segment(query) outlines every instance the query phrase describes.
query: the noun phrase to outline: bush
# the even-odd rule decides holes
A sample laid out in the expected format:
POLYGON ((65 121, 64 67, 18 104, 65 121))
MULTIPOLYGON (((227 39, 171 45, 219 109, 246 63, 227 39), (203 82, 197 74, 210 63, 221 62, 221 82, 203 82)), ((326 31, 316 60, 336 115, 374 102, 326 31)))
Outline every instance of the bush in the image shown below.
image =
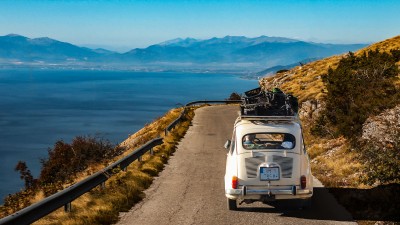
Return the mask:
POLYGON ((376 117, 368 119, 364 125, 362 138, 360 139, 361 155, 365 163, 365 171, 367 176, 362 179, 364 183, 371 185, 377 182, 381 184, 394 183, 400 183, 400 136, 400 104, 396 107, 385 111, 376 117))
POLYGON ((286 69, 281 69, 283 70, 279 70, 276 72, 277 74, 280 73, 288 72, 290 70, 286 69))
POLYGON ((398 137, 395 143, 383 146, 378 142, 369 142, 362 147, 362 157, 365 162, 365 166, 366 176, 362 178, 362 182, 366 184, 372 185, 378 182, 381 184, 396 183, 400 183, 400 156, 399 152, 400 148, 400 137, 398 137))
MULTIPOLYGON (((61 190, 69 181, 73 181, 81 171, 90 166, 96 167, 109 161, 115 156, 120 155, 124 149, 120 147, 115 147, 107 140, 97 137, 77 137, 69 144, 61 140, 56 142, 53 148, 48 148, 49 154, 48 159, 42 159, 42 172, 39 180, 34 179, 24 162, 19 162, 16 167, 25 183, 26 189, 5 198, 3 206, 0 206, 0 219, 31 204, 32 200, 42 196, 42 193, 47 196, 61 190)), ((75 202, 74 208, 81 209, 75 211, 69 215, 63 214, 60 216, 56 214, 47 216, 48 219, 62 221, 62 223, 75 224, 113 224, 118 216, 118 210, 127 210, 127 206, 133 204, 142 198, 142 190, 150 185, 152 180, 149 175, 139 171, 140 175, 129 172, 123 172, 119 169, 115 169, 116 176, 112 176, 106 189, 97 188, 89 191, 93 195, 88 202, 83 198, 78 198, 75 202), (95 209, 91 211, 89 205, 98 205, 98 201, 105 201, 99 205, 104 209, 99 210, 95 209), (121 181, 126 181, 133 187, 129 187, 125 184, 121 185, 121 181), (111 199, 115 196, 120 196, 118 201, 111 199), (132 174, 125 178, 121 174, 132 174), (80 206, 81 203, 85 201, 84 206, 80 206), (106 194, 111 196, 109 200, 106 194)), ((121 144, 132 150, 141 145, 163 133, 166 126, 176 119, 179 115, 181 110, 175 109, 130 137, 126 142, 121 144), (130 139, 134 139, 134 143, 129 143, 130 139)), ((169 152, 172 153, 177 143, 176 135, 183 135, 188 128, 193 115, 193 111, 189 110, 180 126, 174 129, 171 134, 166 136, 167 140, 170 135, 174 145, 166 143, 153 149, 156 155, 149 160, 149 165, 145 164, 144 171, 154 174, 161 170, 163 166, 160 162, 166 162, 167 158, 165 153, 169 152), (166 149, 161 148, 166 145, 166 149)))
POLYGON ((95 163, 104 162, 116 156, 120 155, 123 151, 123 149, 119 147, 115 147, 107 140, 98 137, 82 136, 76 136, 70 145, 61 140, 56 142, 53 148, 48 150, 49 159, 41 159, 42 167, 39 179, 40 185, 46 185, 56 183, 58 182, 63 183, 71 181, 78 173, 83 171, 88 168, 88 166, 95 163))
POLYGON ((241 100, 241 97, 238 93, 234 92, 233 92, 227 100, 241 100))
POLYGON ((336 137, 343 136, 349 140, 352 147, 359 151, 359 159, 363 161, 364 165, 360 180, 365 184, 371 185, 380 184, 395 183, 400 182, 400 157, 399 153, 400 147, 400 126, 395 124, 398 119, 392 119, 400 112, 392 113, 392 117, 377 116, 382 119, 373 122, 366 123, 367 119, 380 114, 383 110, 391 111, 395 110, 395 106, 400 104, 400 92, 396 85, 398 78, 399 70, 396 64, 400 59, 400 50, 393 50, 389 53, 381 52, 378 50, 366 52, 360 56, 356 56, 350 52, 347 56, 340 60, 336 69, 329 69, 327 74, 323 75, 322 78, 327 90, 326 101, 326 108, 314 122, 311 133, 315 135, 336 137), (390 142, 385 141, 390 137, 390 142))
MULTIPOLYGON (((327 74, 323 75, 322 77, 328 91, 326 99, 326 109, 322 114, 324 118, 319 120, 319 122, 328 122, 334 129, 337 136, 342 135, 351 139, 360 135, 362 129, 362 125, 369 116, 377 114, 385 109, 394 107, 400 100, 400 95, 394 84, 394 80, 396 79, 399 71, 396 65, 398 51, 392 51, 393 55, 377 50, 370 51, 358 57, 350 52, 347 57, 341 59, 336 69, 329 69, 327 74)), ((315 131, 320 130, 320 127, 315 127, 315 131)))

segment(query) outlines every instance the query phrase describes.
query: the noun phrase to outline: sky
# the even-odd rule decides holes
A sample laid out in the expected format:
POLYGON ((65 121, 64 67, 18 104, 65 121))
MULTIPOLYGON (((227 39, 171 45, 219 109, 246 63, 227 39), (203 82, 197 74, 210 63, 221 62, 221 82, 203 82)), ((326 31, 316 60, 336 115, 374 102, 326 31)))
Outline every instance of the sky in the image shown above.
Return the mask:
POLYGON ((257 37, 262 35, 278 37, 284 37, 323 43, 372 43, 400 35, 400 0, 306 0, 302 1, 284 0, 126 0, 0 0, 0 35, 17 34, 32 38, 47 37, 81 46, 96 47, 101 47, 122 52, 135 48, 142 48, 168 40, 189 37, 199 39, 206 39, 214 37, 223 37, 227 35, 236 36, 257 37))

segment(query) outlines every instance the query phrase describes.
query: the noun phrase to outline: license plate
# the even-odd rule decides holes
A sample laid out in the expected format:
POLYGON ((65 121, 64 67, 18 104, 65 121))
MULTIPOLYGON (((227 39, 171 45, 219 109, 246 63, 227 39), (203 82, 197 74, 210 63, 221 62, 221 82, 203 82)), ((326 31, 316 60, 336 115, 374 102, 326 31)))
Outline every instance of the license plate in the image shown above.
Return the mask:
POLYGON ((279 167, 261 167, 260 170, 260 180, 264 181, 273 180, 279 180, 280 178, 279 167))

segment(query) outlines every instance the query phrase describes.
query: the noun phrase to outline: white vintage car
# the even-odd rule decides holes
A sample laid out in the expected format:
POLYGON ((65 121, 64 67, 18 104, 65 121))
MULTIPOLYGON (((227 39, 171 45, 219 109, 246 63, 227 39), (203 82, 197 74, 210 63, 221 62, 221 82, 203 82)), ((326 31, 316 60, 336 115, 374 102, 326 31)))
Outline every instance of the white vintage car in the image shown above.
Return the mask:
POLYGON ((313 192, 313 178, 311 173, 309 159, 306 150, 302 135, 302 129, 297 116, 245 116, 243 115, 238 117, 235 123, 232 138, 226 142, 225 147, 228 151, 226 164, 225 183, 225 194, 227 198, 227 205, 229 210, 237 210, 237 203, 252 203, 256 201, 260 201, 264 203, 277 202, 285 202, 297 207, 306 207, 310 206, 313 192))

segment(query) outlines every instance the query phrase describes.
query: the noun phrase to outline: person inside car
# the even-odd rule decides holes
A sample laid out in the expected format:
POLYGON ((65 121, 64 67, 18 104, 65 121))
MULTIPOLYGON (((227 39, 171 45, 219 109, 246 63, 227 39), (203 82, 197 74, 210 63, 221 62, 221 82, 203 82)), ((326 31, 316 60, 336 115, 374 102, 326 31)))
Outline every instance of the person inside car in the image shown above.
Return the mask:
POLYGON ((255 134, 248 134, 244 136, 243 141, 243 145, 246 149, 250 149, 255 148, 256 145, 255 140, 255 134))
POLYGON ((293 136, 289 134, 285 134, 283 140, 281 144, 282 147, 286 149, 292 149, 294 147, 294 143, 293 136))

